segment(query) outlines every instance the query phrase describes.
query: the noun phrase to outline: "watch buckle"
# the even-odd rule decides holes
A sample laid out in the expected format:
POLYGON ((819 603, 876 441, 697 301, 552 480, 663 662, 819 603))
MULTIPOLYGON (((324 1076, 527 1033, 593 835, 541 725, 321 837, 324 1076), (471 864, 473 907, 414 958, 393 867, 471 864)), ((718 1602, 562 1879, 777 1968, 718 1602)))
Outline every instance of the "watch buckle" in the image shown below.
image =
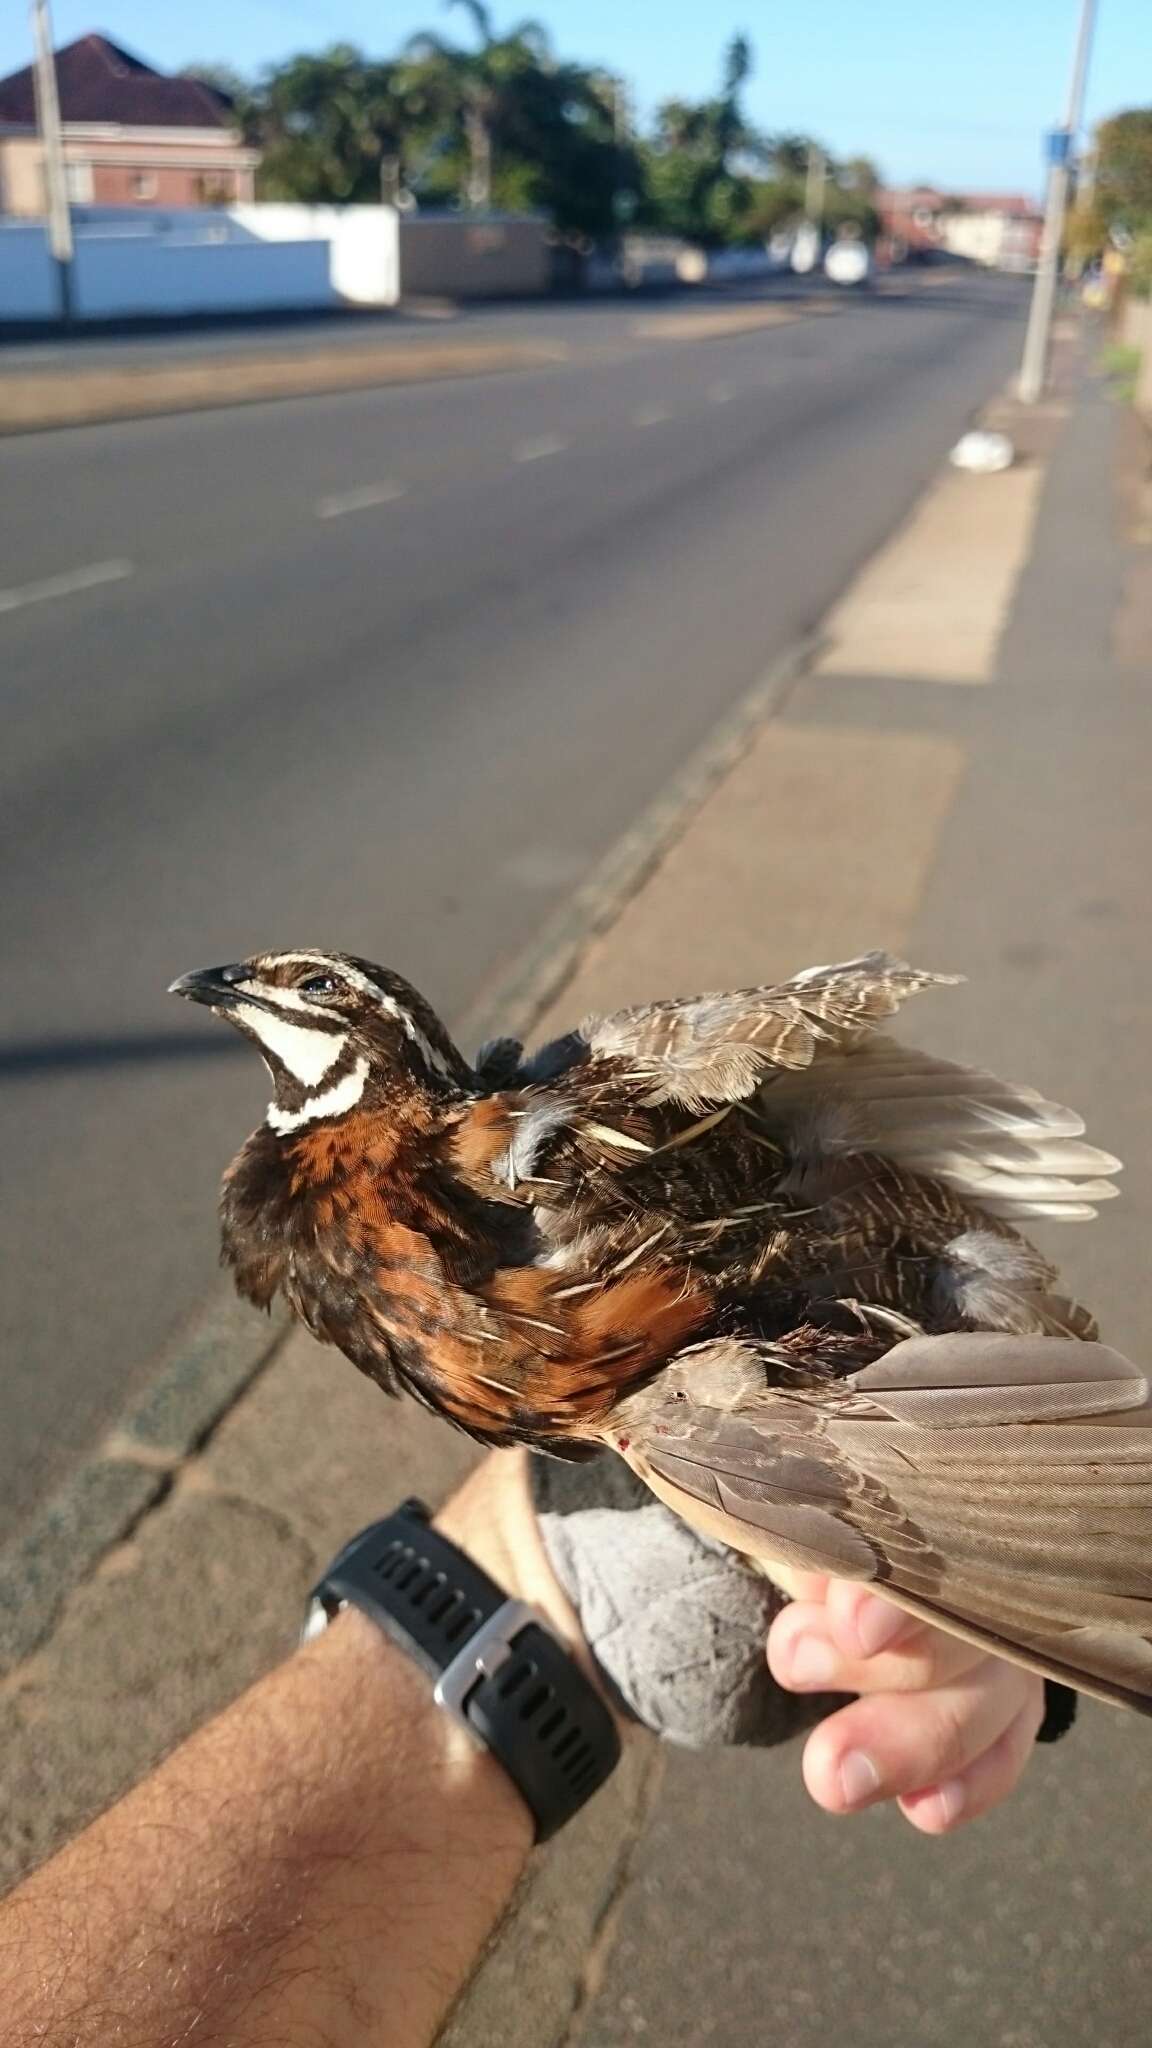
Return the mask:
POLYGON ((434 1701, 474 1735, 466 1711, 466 1701, 481 1679, 494 1677, 513 1655, 513 1640, 525 1627, 534 1623, 546 1628, 546 1624, 534 1608, 520 1600, 510 1599, 503 1603, 491 1617, 476 1629, 436 1680, 433 1690, 434 1701))

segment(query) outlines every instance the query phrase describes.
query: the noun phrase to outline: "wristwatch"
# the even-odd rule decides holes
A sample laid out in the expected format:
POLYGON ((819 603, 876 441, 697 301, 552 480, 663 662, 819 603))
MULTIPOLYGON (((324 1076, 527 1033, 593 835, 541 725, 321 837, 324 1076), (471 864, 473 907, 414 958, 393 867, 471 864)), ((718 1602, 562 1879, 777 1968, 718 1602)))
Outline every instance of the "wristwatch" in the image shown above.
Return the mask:
POLYGON ((428 1507, 410 1498, 386 1519, 370 1525, 343 1548, 313 1591, 302 1638, 312 1640, 348 1603, 357 1606, 433 1679, 433 1699, 496 1756, 533 1814, 537 1843, 552 1836, 610 1776, 621 1754, 616 1724, 599 1692, 533 1608, 510 1597, 457 1546, 431 1527, 428 1507))

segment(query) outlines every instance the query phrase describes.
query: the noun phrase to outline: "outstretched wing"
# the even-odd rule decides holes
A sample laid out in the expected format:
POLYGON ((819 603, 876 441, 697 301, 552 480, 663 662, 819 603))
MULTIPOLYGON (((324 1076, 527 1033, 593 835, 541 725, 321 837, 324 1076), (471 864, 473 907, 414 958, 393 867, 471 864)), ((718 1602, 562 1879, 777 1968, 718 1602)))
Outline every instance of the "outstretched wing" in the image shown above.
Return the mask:
POLYGON ((580 1026, 591 1062, 612 1062, 619 1080, 627 1082, 638 1101, 653 1105, 671 1101, 696 1112, 749 1096, 771 1070, 808 1070, 822 1050, 846 1050, 857 1045, 878 1022, 894 1014, 907 995, 956 979, 917 970, 879 951, 839 965, 808 969, 782 984, 637 1007, 580 1026))
POLYGON ((917 970, 878 951, 839 965, 811 969, 778 986, 649 1005, 585 1023, 579 1033, 544 1049, 524 1070, 527 1079, 566 1081, 595 1103, 603 1122, 632 1110, 678 1104, 691 1116, 739 1103, 793 1159, 813 1204, 823 1198, 819 1169, 855 1153, 872 1153, 924 1178, 942 1182, 992 1215, 1016 1222, 1041 1217, 1073 1221, 1095 1215, 1095 1204, 1116 1193, 1106 1178, 1121 1162, 1082 1141, 1083 1120, 1073 1111, 1045 1100, 1033 1089, 905 1047, 875 1029, 912 993, 956 979, 917 970))
POLYGON ((1152 1714, 1152 1403, 1147 1382, 1127 1360, 1105 1346, 1058 1339, 968 1335, 903 1342, 818 1396, 765 1389, 765 1350, 728 1341, 684 1353, 653 1386, 621 1405, 606 1435, 656 1494, 691 1523, 757 1560, 873 1581, 876 1592, 945 1629, 1089 1693, 1152 1714))

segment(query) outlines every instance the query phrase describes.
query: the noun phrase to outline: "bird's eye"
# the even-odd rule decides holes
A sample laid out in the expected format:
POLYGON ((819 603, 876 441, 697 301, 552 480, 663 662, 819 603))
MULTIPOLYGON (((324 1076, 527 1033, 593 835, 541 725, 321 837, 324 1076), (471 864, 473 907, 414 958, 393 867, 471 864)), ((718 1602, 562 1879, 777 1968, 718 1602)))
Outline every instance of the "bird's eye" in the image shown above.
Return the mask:
POLYGON ((326 974, 316 974, 299 984, 299 992, 308 995, 329 996, 337 993, 337 983, 334 977, 326 974))

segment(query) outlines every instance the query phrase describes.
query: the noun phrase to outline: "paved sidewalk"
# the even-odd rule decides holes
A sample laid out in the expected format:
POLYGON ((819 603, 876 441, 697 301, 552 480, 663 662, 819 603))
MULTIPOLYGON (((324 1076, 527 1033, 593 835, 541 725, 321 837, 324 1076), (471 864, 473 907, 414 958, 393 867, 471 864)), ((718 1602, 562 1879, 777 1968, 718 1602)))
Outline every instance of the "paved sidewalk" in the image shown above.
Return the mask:
MULTIPOLYGON (((1099 1307, 1106 1337, 1152 1360, 1152 1274, 1146 1245, 1152 1202, 1152 1091, 1147 1054, 1152 985, 1146 890, 1152 870, 1150 640, 1136 644, 1131 621, 1152 618, 1152 553, 1120 537, 1115 486, 1120 418, 1089 379, 1054 451, 1026 568, 988 686, 978 689, 873 675, 807 678, 584 968, 561 1009, 678 986, 727 985, 883 943, 970 981, 918 1005, 904 1026, 947 1053, 985 1061, 1079 1107, 1097 1141, 1129 1157, 1121 1201, 1092 1226, 1048 1233, 1076 1292, 1099 1307)), ((1076 2048, 1093 2039, 1131 2048, 1148 2041, 1147 1902, 1152 1890, 1152 1727, 1137 1717, 1085 1703, 1075 1736, 1035 1761, 1023 1790, 1006 1809, 948 1843, 924 1841, 888 1812, 844 1824, 815 1814, 799 1786, 795 1754, 672 1758, 621 1907, 607 1964, 569 2039, 580 2048, 614 2048, 641 2038, 668 2048, 757 2048, 766 2038, 801 2048, 846 2029, 854 2048, 1076 2048)))
MULTIPOLYGON (((1114 492, 1119 419, 1090 379, 1077 393, 1067 372, 1069 401, 1039 498, 1031 550, 984 688, 959 687, 913 674, 809 674, 732 764, 607 931, 588 945, 547 1023, 643 995, 752 981, 881 944, 971 977, 966 988, 924 1000, 907 1028, 1077 1103, 1098 1142, 1132 1157, 1123 1203, 1057 1243, 1073 1286, 1101 1308, 1108 1337, 1152 1358, 1152 1284, 1145 1244, 1152 1186, 1146 1042, 1152 983, 1145 903, 1152 837, 1144 786, 1152 729, 1147 654, 1132 621, 1151 616, 1152 553, 1123 539, 1114 492)), ((1152 1787, 1152 1731, 1136 1717, 1088 1706, 1076 1736, 1035 1764, 1024 1792, 1001 1814, 948 1844, 926 1842, 886 1813, 844 1825, 820 1817, 801 1793, 796 1754, 656 1758, 637 1742, 620 1779, 541 1863, 511 1925, 448 2034, 453 2048, 616 2048, 642 2036, 667 2048, 824 2045, 830 2027, 848 2030, 854 2048, 1079 2048, 1090 2038, 1129 2048, 1147 2040, 1145 1947, 1152 1850, 1144 1820, 1152 1787)), ((125 1467, 163 1480, 137 1527, 72 1594, 53 1637, 0 1682, 0 1745, 6 1756, 6 1873, 31 1865, 288 1644, 301 1595, 326 1552, 400 1490, 440 1494, 469 1463, 473 1448, 410 1405, 395 1405, 299 1335, 287 1341, 203 1439, 155 1424, 118 1448, 125 1467)))

